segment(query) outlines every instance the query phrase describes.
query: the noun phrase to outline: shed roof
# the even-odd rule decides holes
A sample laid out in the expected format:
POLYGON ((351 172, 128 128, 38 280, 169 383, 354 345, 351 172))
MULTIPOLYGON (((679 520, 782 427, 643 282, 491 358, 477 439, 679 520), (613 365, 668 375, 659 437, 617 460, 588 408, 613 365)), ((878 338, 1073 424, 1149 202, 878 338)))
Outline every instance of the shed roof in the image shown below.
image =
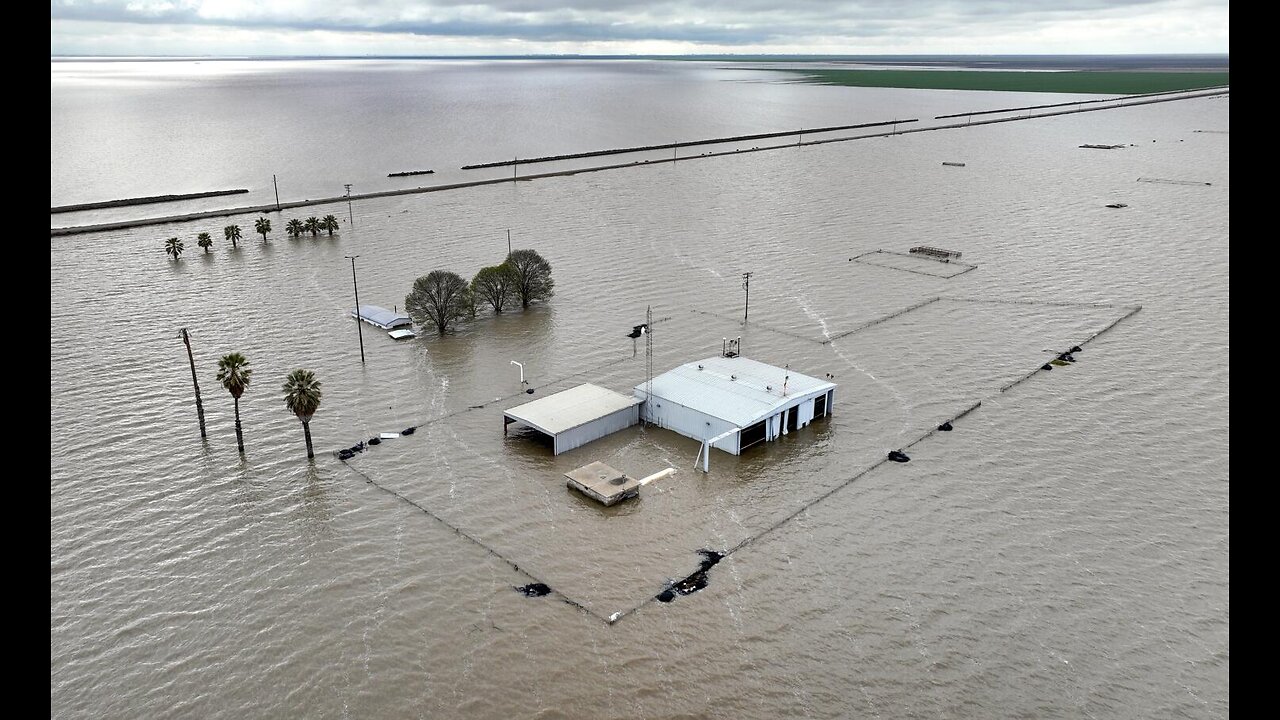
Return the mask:
MULTIPOLYGON (((836 387, 834 383, 743 357, 728 358, 718 356, 687 363, 653 378, 652 395, 744 428, 774 414, 800 396, 815 395, 836 387), (784 377, 787 395, 783 395, 784 377)), ((644 395, 645 385, 641 383, 635 389, 639 395, 644 395)))
POLYGON ((583 384, 506 410, 504 414, 510 419, 523 423, 552 436, 583 425, 616 412, 640 404, 642 400, 591 384, 583 384))
POLYGON ((407 314, 394 312, 383 307, 367 304, 360 304, 358 315, 354 309, 352 315, 385 329, 390 329, 401 326, 412 324, 412 320, 407 314))

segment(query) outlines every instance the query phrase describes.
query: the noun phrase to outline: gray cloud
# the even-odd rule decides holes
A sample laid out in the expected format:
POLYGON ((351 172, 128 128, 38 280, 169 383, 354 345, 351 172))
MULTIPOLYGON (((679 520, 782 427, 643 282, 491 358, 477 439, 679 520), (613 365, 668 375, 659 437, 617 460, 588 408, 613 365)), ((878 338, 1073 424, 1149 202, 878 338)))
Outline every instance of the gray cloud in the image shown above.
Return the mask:
POLYGON ((1063 24, 1100 20, 1132 25, 1130 33, 1139 38, 1153 18, 1170 18, 1170 24, 1195 32, 1195 18, 1221 17, 1221 33, 1225 35, 1229 21, 1229 0, 850 0, 842 3, 828 0, 658 0, 428 0, 298 0, 291 2, 256 2, 252 0, 51 0, 52 22, 215 27, 252 30, 311 31, 526 41, 530 43, 631 43, 652 41, 722 47, 798 46, 819 38, 825 46, 862 40, 908 43, 914 38, 982 37, 1044 34, 1063 24))

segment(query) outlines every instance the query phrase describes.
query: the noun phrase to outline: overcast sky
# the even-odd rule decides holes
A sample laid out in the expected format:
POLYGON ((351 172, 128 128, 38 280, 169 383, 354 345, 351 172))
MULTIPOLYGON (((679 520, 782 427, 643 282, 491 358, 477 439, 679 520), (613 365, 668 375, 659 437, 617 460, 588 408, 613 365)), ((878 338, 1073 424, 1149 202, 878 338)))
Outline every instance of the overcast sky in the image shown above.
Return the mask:
POLYGON ((51 0, 51 55, 431 55, 575 53, 586 54, 785 53, 842 54, 1229 53, 1229 0, 422 0, 51 0))

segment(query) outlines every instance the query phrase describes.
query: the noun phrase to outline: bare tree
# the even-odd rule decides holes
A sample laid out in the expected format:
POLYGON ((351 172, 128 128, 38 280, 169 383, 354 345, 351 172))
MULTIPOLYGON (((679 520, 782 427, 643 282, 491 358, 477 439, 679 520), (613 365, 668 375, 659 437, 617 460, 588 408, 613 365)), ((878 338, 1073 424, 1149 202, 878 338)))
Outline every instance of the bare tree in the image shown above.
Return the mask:
POLYGON ((551 276, 551 266, 540 254, 533 250, 516 250, 510 253, 505 264, 509 265, 515 274, 515 293, 523 308, 527 308, 533 301, 549 299, 554 293, 554 281, 551 276))
POLYGON ((468 282, 456 273, 443 270, 436 270, 415 280, 412 290, 405 300, 405 309, 415 320, 424 325, 428 323, 434 324, 441 335, 445 334, 453 323, 468 316, 472 305, 468 282))
POLYGON ((474 298, 488 304, 492 307, 495 314, 501 314, 505 308, 511 305, 515 299, 516 276, 510 265, 505 263, 501 265, 482 268, 471 282, 471 292, 474 298))

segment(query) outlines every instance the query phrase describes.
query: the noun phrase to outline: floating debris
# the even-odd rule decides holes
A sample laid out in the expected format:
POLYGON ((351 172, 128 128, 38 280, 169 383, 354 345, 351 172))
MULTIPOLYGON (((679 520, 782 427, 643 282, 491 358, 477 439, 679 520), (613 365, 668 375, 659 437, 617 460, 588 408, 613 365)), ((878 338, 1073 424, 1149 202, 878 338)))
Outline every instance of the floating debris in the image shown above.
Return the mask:
POLYGON ((949 262, 954 259, 957 260, 962 256, 962 252, 949 250, 928 246, 916 246, 909 249, 909 254, 921 256, 945 262, 949 262))
POLYGON ((548 595, 552 590, 548 585, 541 583, 532 583, 524 586, 515 586, 515 590, 527 597, 542 597, 548 595))
POLYGON ((910 461, 910 458, 900 449, 898 450, 893 450, 888 453, 888 459, 894 462, 905 463, 910 461))
POLYGON ((1110 203, 1104 207, 1116 209, 1126 208, 1129 206, 1124 203, 1110 203))
POLYGON ((1136 180, 1139 182, 1167 184, 1195 186, 1209 186, 1213 183, 1200 181, 1194 181, 1175 179, 1153 178, 1140 177, 1136 180))
POLYGON ((655 597, 659 602, 668 603, 672 601, 677 597, 691 594, 707 587, 709 581, 707 575, 708 571, 724 558, 724 554, 719 552, 705 549, 701 549, 696 552, 703 557, 698 570, 684 578, 673 582, 655 597))
POLYGON ((338 452, 338 458, 341 460, 348 460, 354 457, 355 453, 348 449, 343 449, 338 452))
POLYGON ((381 439, 377 437, 372 437, 374 438, 369 439, 367 445, 378 445, 382 443, 381 439))
POLYGON ((956 167, 965 167, 967 163, 961 162, 951 162, 945 161, 941 163, 943 166, 956 167))
POLYGON ((1053 369, 1052 365, 1048 363, 1044 363, 1046 364, 1042 365, 1041 370, 1049 371, 1053 369))
POLYGON ((415 426, 411 426, 401 431, 400 435, 412 435, 416 431, 417 427, 415 426))
POLYGON ((950 421, 946 421, 938 426, 937 429, 944 432, 949 432, 953 430, 953 426, 950 421))
POLYGON ((390 178, 397 177, 403 177, 421 175, 434 174, 434 170, 427 169, 429 170, 424 170, 406 171, 390 173, 386 176, 390 178))
POLYGON ((1067 351, 1070 353, 1075 353, 1082 352, 1082 348, 1078 345, 1074 345, 1067 351))
POLYGON ((526 395, 527 394, 534 394, 535 391, 534 388, 529 388, 525 390, 526 395))
POLYGON ((1095 149, 1107 149, 1105 150, 1120 149, 1127 146, 1123 144, 1083 144, 1078 147, 1080 148, 1095 149))
POLYGON ((1060 359, 1055 359, 1049 362, 1051 365, 1061 367, 1070 364, 1060 359))

